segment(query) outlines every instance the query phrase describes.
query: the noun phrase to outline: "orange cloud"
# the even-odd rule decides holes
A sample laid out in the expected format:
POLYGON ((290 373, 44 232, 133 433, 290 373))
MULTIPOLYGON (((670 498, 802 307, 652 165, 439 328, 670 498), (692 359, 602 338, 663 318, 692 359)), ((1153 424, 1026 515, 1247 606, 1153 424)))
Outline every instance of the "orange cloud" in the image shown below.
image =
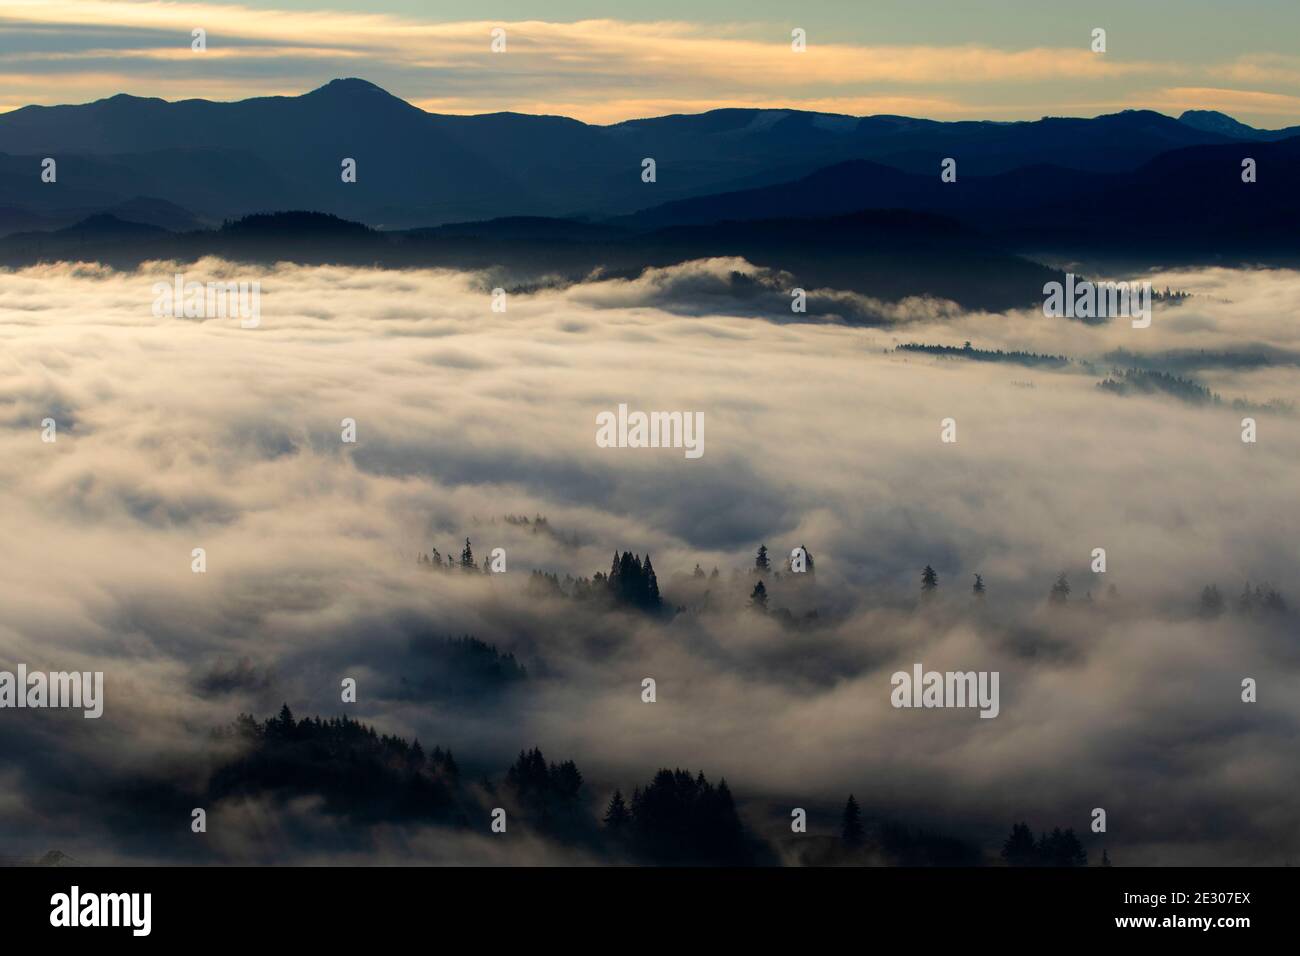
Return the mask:
POLYGON ((696 111, 726 105, 785 105, 845 112, 903 112, 962 116, 978 110, 953 94, 957 87, 1049 81, 1079 82, 1179 72, 1171 65, 1098 56, 1085 48, 1040 48, 1007 51, 981 46, 871 46, 826 42, 812 35, 806 52, 794 52, 784 28, 743 25, 709 27, 679 22, 632 23, 606 19, 568 23, 472 21, 441 23, 383 14, 265 10, 215 4, 77 0, 52 5, 44 0, 7 0, 3 22, 61 28, 88 27, 131 30, 129 45, 43 54, 13 51, 0 55, 0 69, 14 81, 8 99, 30 94, 36 103, 91 99, 121 91, 174 98, 180 90, 197 95, 266 95, 268 79, 252 70, 239 79, 218 68, 238 61, 276 65, 274 84, 303 90, 345 73, 376 78, 428 108, 467 113, 508 109, 553 112, 606 122, 669 109, 696 111), (140 30, 175 34, 175 47, 143 46, 137 37, 140 30), (498 25, 507 30, 507 53, 490 53, 490 31, 498 25), (190 30, 202 26, 207 32, 207 52, 190 51, 190 30), (420 98, 436 69, 439 96, 420 98), (25 76, 23 66, 40 60, 40 73, 25 76), (91 74, 77 71, 79 59, 93 65, 91 74), (113 59, 115 69, 104 73, 105 58, 113 59))
POLYGON ((1300 96, 1256 91, 1205 87, 1178 87, 1157 91, 1145 97, 1144 102, 1152 107, 1176 113, 1188 109, 1213 109, 1239 116, 1246 114, 1289 117, 1300 115, 1300 96))

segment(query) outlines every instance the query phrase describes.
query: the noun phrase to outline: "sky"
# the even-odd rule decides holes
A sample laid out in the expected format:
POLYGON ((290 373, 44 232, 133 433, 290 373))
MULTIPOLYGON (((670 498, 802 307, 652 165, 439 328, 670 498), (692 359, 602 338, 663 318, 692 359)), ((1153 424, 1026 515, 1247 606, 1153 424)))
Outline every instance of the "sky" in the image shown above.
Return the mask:
POLYGON ((660 0, 652 4, 559 0, 544 3, 394 0, 287 0, 175 3, 110 0, 0 0, 0 112, 27 105, 87 102, 120 93, 176 99, 240 99, 252 96, 300 94, 341 76, 362 77, 429 111, 455 113, 510 111, 564 115, 595 123, 727 107, 799 108, 860 115, 891 113, 945 119, 1035 119, 1045 115, 1089 116, 1129 108, 1149 108, 1176 115, 1188 108, 1217 109, 1267 129, 1300 124, 1300 5, 1290 0, 1159 0, 1071 3, 1048 0, 864 0, 802 3, 660 0), (490 53, 490 30, 506 29, 506 52, 490 53), (1106 29, 1106 53, 1091 51, 1093 28, 1106 29), (207 51, 191 51, 192 29, 207 31, 207 51), (791 51, 791 30, 806 31, 806 52, 791 51))

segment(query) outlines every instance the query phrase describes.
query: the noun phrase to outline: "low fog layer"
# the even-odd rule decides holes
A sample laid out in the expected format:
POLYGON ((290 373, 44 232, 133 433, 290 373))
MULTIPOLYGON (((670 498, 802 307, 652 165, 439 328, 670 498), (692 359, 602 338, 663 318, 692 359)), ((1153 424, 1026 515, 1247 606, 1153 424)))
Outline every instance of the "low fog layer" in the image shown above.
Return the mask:
MULTIPOLYGON (((105 671, 106 714, 0 709, 0 855, 34 856, 56 847, 88 863, 175 857, 157 834, 190 827, 150 811, 153 785, 201 776, 208 732, 244 713, 346 714, 472 757, 475 774, 499 775, 523 746, 579 763, 594 803, 676 765, 727 778, 753 831, 785 839, 791 806, 809 809, 811 832, 831 833, 850 790, 868 813, 960 835, 993 852, 1013 821, 1075 828, 1090 853, 1125 863, 1291 863, 1300 855, 1298 616, 1198 615, 1201 588, 1215 583, 1230 603, 1247 583, 1270 585, 1300 605, 1296 463, 1300 423, 1291 412, 1234 410, 1230 401, 1300 400, 1300 274, 1221 270, 1148 277, 1194 295, 1180 305, 1157 304, 1151 328, 1085 324, 1035 313, 969 314, 930 300, 887 306, 831 289, 809 293, 831 320, 794 322, 780 278, 731 259, 516 296, 494 313, 491 276, 287 266, 264 272, 210 260, 183 268, 190 280, 260 280, 261 325, 153 317, 153 285, 182 268, 163 263, 129 275, 80 264, 0 274, 0 669, 105 671), (651 554, 671 618, 599 611, 528 591, 530 570, 585 576, 608 569, 615 549, 651 554), (521 687, 488 698, 420 692, 421 638, 469 634, 514 654, 530 675, 521 687), (1097 389, 1118 349, 1152 356, 1267 352, 1273 360, 1245 367, 1207 358, 1191 374, 1226 400, 1211 407, 1097 389), (892 709, 890 675, 919 661, 928 669, 1000 671, 1001 711, 892 709), (596 446, 596 416, 623 403, 633 410, 703 412, 705 453, 596 446), (815 581, 774 583, 771 606, 819 615, 810 626, 747 610, 755 548, 766 543, 777 566, 800 544, 816 557, 815 581), (1077 360, 1057 370, 893 351, 906 342, 963 346, 1040 352, 1077 360), (468 536, 479 559, 503 547, 509 570, 493 577, 431 572, 416 564, 419 553, 458 554, 468 536), (1073 588, 1066 608, 1045 602, 1060 571, 1073 588), (921 568, 937 570, 938 596, 918 602, 921 568), (551 534, 504 521, 506 515, 545 515, 551 534), (1094 806, 1108 811, 1106 836, 1087 833, 1094 806), (342 678, 357 679, 358 702, 340 703, 342 678), (1259 703, 1240 701, 1244 677, 1258 680, 1259 703), (207 573, 191 573, 191 549, 206 549, 207 573), (1241 442, 1244 416, 1257 419, 1258 442, 1241 442), (641 702, 642 678, 657 680, 658 702, 641 702), (942 419, 955 418, 957 442, 940 442, 942 419), (1106 549, 1107 572, 1090 571, 1093 548, 1106 549), (342 419, 356 420, 357 443, 341 442, 342 419), (57 421, 57 442, 41 441, 44 418, 57 421), (981 603, 970 594, 976 572, 989 589, 981 603), (718 581, 690 579, 697 562, 718 581)), ((523 834, 503 840, 434 828, 377 830, 359 851, 309 799, 289 807, 249 802, 211 808, 207 841, 224 860, 579 861, 582 854, 523 834)))

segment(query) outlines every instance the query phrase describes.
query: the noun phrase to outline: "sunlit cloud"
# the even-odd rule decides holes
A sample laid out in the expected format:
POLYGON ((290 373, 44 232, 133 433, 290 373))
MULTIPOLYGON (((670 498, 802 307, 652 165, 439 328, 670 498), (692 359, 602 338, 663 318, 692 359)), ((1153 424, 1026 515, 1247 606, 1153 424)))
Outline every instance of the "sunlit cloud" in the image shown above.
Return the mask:
POLYGON ((0 21, 16 37, 29 30, 58 28, 69 38, 66 47, 48 54, 16 45, 0 57, 8 104, 83 101, 123 92, 174 99, 179 95, 238 97, 305 91, 338 76, 360 75, 425 108, 453 112, 530 111, 608 122, 671 110, 695 112, 727 105, 801 108, 843 113, 896 112, 942 117, 1043 115, 1049 104, 997 103, 1014 84, 1089 84, 1190 74, 1177 63, 1096 55, 1085 48, 998 49, 983 45, 868 45, 811 39, 806 52, 793 52, 788 32, 768 25, 740 23, 718 27, 681 22, 630 22, 604 18, 565 23, 532 20, 435 22, 380 13, 304 12, 197 3, 76 2, 56 5, 15 0, 0 21), (499 26, 507 31, 506 53, 490 52, 490 30, 499 26), (207 52, 190 51, 190 30, 200 26, 207 31, 207 52))
POLYGON ((1212 76, 1241 83, 1300 85, 1300 56, 1277 54, 1253 54, 1238 58, 1230 63, 1213 67, 1207 72, 1212 76))
POLYGON ((1130 103, 1133 107, 1141 103, 1153 108, 1175 113, 1190 109, 1202 109, 1217 110, 1235 115, 1251 114, 1281 118, 1269 125, 1276 126, 1295 125, 1300 116, 1300 95, 1261 92, 1249 90, 1206 87, 1175 87, 1156 91, 1130 103))

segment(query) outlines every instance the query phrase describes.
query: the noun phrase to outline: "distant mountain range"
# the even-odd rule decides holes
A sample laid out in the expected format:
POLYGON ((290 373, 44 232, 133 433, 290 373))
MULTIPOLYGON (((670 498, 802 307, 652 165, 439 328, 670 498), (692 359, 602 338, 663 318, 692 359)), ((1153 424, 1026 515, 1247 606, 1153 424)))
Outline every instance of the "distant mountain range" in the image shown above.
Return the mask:
POLYGON ((1300 252, 1300 176, 1300 137, 1278 141, 1208 145, 1166 151, 1132 170, 1108 173, 1040 164, 988 176, 959 175, 956 182, 943 182, 934 171, 923 176, 861 159, 837 164, 790 182, 675 201, 612 220, 627 229, 644 230, 711 222, 840 215, 852 210, 893 207, 943 214, 1001 239, 1006 246, 1023 251, 1131 253, 1145 258, 1225 256, 1293 256, 1300 252), (1255 161, 1256 181, 1244 183, 1242 161, 1247 156, 1255 161))
POLYGON ((116 97, 81 106, 29 107, 0 116, 0 264, 21 265, 49 259, 91 259, 128 268, 148 259, 293 260, 389 266, 506 267, 513 288, 590 276, 635 276, 646 268, 706 257, 737 256, 781 272, 801 287, 854 290, 882 300, 932 294, 974 308, 997 310, 1041 302, 1042 284, 1061 275, 1037 261, 1046 258, 1139 265, 1237 261, 1300 265, 1300 128, 1258 131, 1218 112, 1190 111, 1177 119, 1145 110, 1089 119, 949 123, 889 116, 859 118, 788 110, 724 110, 595 126, 559 117, 519 115, 445 116, 426 113, 362 80, 337 80, 306 95, 221 103, 116 97), (42 183, 39 164, 46 155, 57 160, 57 183, 42 183), (343 158, 358 161, 358 182, 341 182, 343 158), (657 162, 657 182, 642 182, 642 159, 657 162), (956 159, 956 182, 941 180, 941 163, 956 159), (1257 181, 1243 183, 1242 162, 1254 160, 1257 181))
MULTIPOLYGON (((841 176, 851 170, 854 200, 876 207, 911 206, 963 213, 962 205, 1001 208, 1006 197, 1042 204, 1083 186, 1123 194, 1126 174, 1137 173, 1171 150, 1226 146, 1225 161, 1244 143, 1274 143, 1300 135, 1300 129, 1256 130, 1219 113, 1192 110, 1177 119, 1149 111, 1130 111, 1088 119, 1049 118, 1028 122, 944 122, 895 116, 857 117, 792 110, 727 109, 596 126, 565 118, 504 113, 462 117, 427 113, 361 79, 340 79, 298 97, 265 97, 229 103, 116 96, 84 105, 27 107, 0 115, 0 233, 65 226, 100 211, 174 231, 258 212, 308 208, 388 229, 518 216, 600 220, 712 194, 745 192, 755 201, 795 195, 786 185, 813 175, 841 176), (936 195, 940 161, 956 157, 960 187, 936 195), (45 156, 57 159, 57 183, 42 183, 39 163, 45 156), (357 183, 341 182, 342 159, 358 161, 357 183), (641 182, 642 160, 656 159, 657 182, 641 182)), ((687 207, 678 206, 631 222, 676 223, 687 207)), ((819 214, 842 214, 866 207, 830 204, 824 196, 819 214)), ((787 214, 751 208, 745 218, 787 214)), ((702 206, 687 217, 700 222, 702 206)))
POLYGON ((267 264, 282 261, 393 267, 435 266, 471 270, 507 267, 506 286, 513 290, 581 280, 597 271, 606 278, 632 278, 649 269, 705 258, 739 256, 758 266, 777 270, 791 277, 775 293, 736 275, 731 282, 732 297, 768 297, 770 309, 789 310, 789 289, 798 285, 810 291, 809 318, 833 312, 862 322, 873 319, 860 308, 843 302, 818 303, 812 289, 855 290, 878 300, 896 301, 909 296, 932 295, 978 309, 1001 310, 1040 302, 1043 283, 1061 278, 1060 273, 1012 253, 997 241, 949 218, 904 210, 869 210, 841 216, 679 226, 647 231, 558 219, 515 218, 383 232, 318 212, 294 212, 253 216, 212 229, 179 234, 101 214, 60 230, 18 233, 0 240, 0 265, 21 266, 44 260, 88 260, 128 269, 150 260, 196 261, 208 255, 267 264))

